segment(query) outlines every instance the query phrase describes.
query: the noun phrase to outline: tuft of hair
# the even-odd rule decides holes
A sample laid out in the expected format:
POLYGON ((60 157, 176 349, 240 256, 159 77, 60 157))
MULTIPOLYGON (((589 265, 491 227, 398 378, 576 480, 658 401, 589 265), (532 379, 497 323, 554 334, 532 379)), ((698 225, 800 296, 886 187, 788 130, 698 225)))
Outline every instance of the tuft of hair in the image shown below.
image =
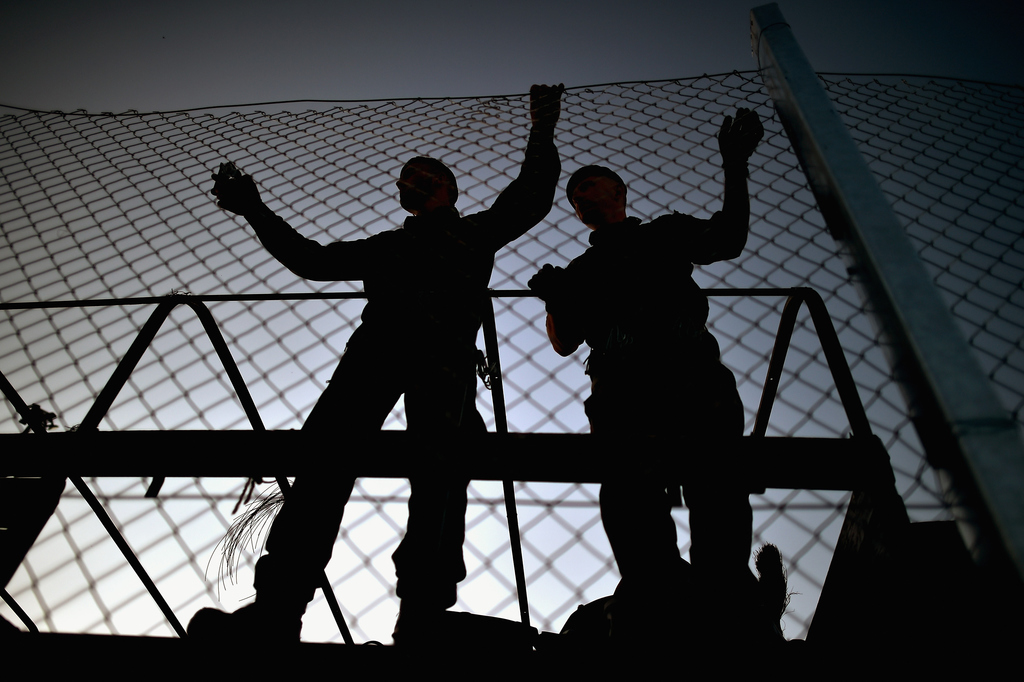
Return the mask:
POLYGON ((269 528, 284 502, 284 496, 277 484, 273 484, 246 505, 245 509, 232 523, 220 543, 221 555, 218 572, 218 581, 223 585, 234 581, 243 554, 247 549, 256 554, 261 554, 265 543, 269 528))
POLYGON ((782 558, 780 550, 773 544, 767 543, 755 552, 754 561, 759 578, 758 583, 758 590, 761 602, 768 611, 775 617, 781 619, 790 603, 791 592, 788 591, 788 577, 782 558))

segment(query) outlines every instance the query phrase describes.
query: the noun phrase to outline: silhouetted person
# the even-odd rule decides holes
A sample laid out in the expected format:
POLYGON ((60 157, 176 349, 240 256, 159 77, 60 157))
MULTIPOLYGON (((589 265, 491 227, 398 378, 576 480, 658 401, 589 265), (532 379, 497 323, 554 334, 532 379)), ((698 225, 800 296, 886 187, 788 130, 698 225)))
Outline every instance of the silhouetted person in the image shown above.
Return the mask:
MULTIPOLYGON (((532 127, 520 176, 501 193, 490 209, 462 218, 455 208, 458 189, 454 174, 438 160, 419 156, 405 163, 397 182, 401 206, 412 214, 401 227, 363 239, 322 245, 301 236, 263 204, 250 176, 218 180, 213 191, 220 207, 245 217, 265 247, 286 267, 300 277, 320 281, 363 280, 367 297, 360 327, 355 330, 329 384, 302 427, 322 434, 325 475, 298 477, 269 534, 266 554, 256 563, 256 601, 230 615, 208 608, 195 615, 188 632, 199 637, 216 637, 219 630, 237 628, 254 636, 298 640, 303 614, 328 563, 355 480, 349 463, 373 453, 346 451, 346 443, 379 430, 400 396, 404 393, 408 430, 424 434, 484 433, 485 427, 476 407, 476 341, 495 252, 541 221, 550 210, 560 170, 553 138, 562 87, 534 86, 531 90, 532 127)), ((402 642, 413 642, 416 636, 436 630, 439 615, 456 602, 456 585, 467 575, 462 553, 468 480, 438 473, 413 478, 407 532, 393 556, 396 569, 402 642)))
MULTIPOLYGON (((743 435, 744 413, 733 375, 721 362, 718 343, 705 327, 709 311, 707 299, 691 276, 694 265, 737 258, 746 243, 749 218, 746 162, 764 133, 758 117, 747 109, 739 109, 735 120, 727 115, 718 136, 725 177, 723 209, 706 220, 675 213, 645 223, 626 214, 626 186, 620 177, 608 168, 590 165, 574 172, 565 191, 578 218, 591 229, 589 249, 563 269, 545 265, 529 285, 546 303, 548 337, 559 355, 570 356, 584 342, 591 348, 586 367, 593 389, 584 406, 594 434, 612 439, 646 435, 726 437, 743 435)), ((665 483, 636 472, 637 463, 626 452, 609 454, 616 473, 602 484, 600 499, 602 518, 622 579, 613 610, 612 633, 642 637, 639 627, 657 628, 679 615, 682 586, 694 579, 727 609, 727 599, 720 590, 745 591, 756 581, 748 568, 753 518, 747 492, 733 490, 728 479, 685 486, 684 495, 690 513, 692 570, 680 557, 665 483)), ((728 451, 681 452, 684 457, 729 458, 728 451)))

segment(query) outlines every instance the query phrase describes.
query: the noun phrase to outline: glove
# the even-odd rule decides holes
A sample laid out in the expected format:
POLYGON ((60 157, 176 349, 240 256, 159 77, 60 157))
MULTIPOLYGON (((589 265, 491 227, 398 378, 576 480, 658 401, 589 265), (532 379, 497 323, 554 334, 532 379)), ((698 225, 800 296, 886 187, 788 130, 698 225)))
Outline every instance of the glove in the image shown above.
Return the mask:
POLYGON ((540 130, 553 130, 560 114, 560 99, 565 87, 560 84, 556 86, 536 85, 532 86, 530 92, 530 111, 533 128, 540 130))
POLYGON ((723 167, 746 166, 747 161, 764 135, 763 127, 756 113, 748 109, 738 108, 735 120, 731 116, 726 116, 717 136, 720 150, 723 160, 723 167))
POLYGON ((546 303, 550 303, 553 298, 557 298, 563 287, 564 276, 565 270, 560 267, 556 267, 546 263, 536 274, 532 276, 528 282, 528 286, 534 294, 546 303))
POLYGON ((252 177, 238 173, 231 164, 222 164, 220 172, 211 176, 215 183, 211 192, 217 199, 217 206, 223 209, 242 216, 253 213, 262 206, 262 201, 257 187, 252 177))

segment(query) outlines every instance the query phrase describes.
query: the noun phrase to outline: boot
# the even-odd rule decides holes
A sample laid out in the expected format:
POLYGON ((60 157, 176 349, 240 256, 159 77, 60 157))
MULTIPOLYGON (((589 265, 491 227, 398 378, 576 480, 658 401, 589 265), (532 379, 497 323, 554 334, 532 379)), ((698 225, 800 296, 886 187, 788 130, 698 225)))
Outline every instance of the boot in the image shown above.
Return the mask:
POLYGON ((441 647, 445 642, 446 636, 442 622, 446 609, 435 604, 421 602, 409 599, 402 599, 398 617, 392 637, 395 645, 405 648, 426 649, 433 649, 441 647))
POLYGON ((192 640, 203 642, 216 642, 222 644, 226 642, 253 643, 299 643, 305 604, 300 611, 277 606, 268 606, 257 598, 255 602, 230 613, 211 608, 200 609, 191 619, 187 627, 187 633, 192 640))
POLYGON ((257 562, 255 584, 257 595, 255 602, 230 613, 210 608, 201 609, 193 616, 186 630, 190 637, 200 641, 233 641, 278 643, 299 641, 304 613, 315 592, 315 580, 311 580, 285 562, 275 560, 276 556, 266 554, 257 562))

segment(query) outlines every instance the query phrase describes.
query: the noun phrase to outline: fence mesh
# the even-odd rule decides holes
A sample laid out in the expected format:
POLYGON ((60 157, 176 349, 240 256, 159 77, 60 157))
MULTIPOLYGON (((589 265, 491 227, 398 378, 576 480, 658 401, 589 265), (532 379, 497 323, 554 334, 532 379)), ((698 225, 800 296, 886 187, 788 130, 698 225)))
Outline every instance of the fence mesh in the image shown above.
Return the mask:
MULTIPOLYGON (((227 158, 255 177, 269 206, 307 236, 324 243, 389 230, 403 220, 393 183, 405 158, 432 155, 452 167, 460 181, 463 214, 486 208, 519 169, 529 120, 526 96, 350 102, 322 109, 105 115, 27 113, 0 117, 0 309, 0 369, 24 399, 56 414, 59 429, 74 427, 84 415, 154 306, 122 299, 182 292, 240 296, 209 304, 268 429, 297 429, 321 392, 360 315, 363 300, 244 300, 246 296, 358 291, 361 283, 300 281, 268 255, 242 220, 217 209, 209 195, 211 170, 227 158)), ((556 138, 565 178, 580 165, 602 162, 626 179, 630 214, 646 219, 674 210, 705 218, 721 206, 722 178, 715 136, 722 116, 740 106, 757 110, 767 134, 750 163, 751 236, 737 260, 696 268, 695 277, 703 287, 813 287, 826 301, 873 428, 890 451, 898 487, 914 520, 946 518, 936 477, 927 464, 862 303, 850 282, 763 86, 754 72, 568 89, 556 138)), ((1008 410, 1024 424, 1024 241, 1024 97, 1019 87, 908 78, 824 76, 824 82, 1008 410)), ((509 427, 516 432, 586 432, 582 354, 562 359, 547 346, 541 302, 525 294, 527 280, 543 264, 563 265, 586 249, 586 232, 560 193, 547 219, 497 255, 492 280, 509 427)), ((204 605, 233 609, 251 594, 252 553, 245 554, 237 584, 217 585, 217 549, 244 480, 170 479, 158 500, 143 498, 145 479, 88 480, 183 623, 204 605)), ((167 635, 173 633, 78 494, 69 486, 54 515, 7 589, 43 630, 72 632, 167 635)), ((533 624, 557 631, 577 605, 611 593, 618 575, 600 523, 595 485, 518 483, 516 487, 533 624)), ((179 306, 100 425, 102 429, 248 429, 248 422, 194 313, 179 306)), ((328 573, 357 641, 389 639, 397 608, 390 557, 406 524, 407 481, 362 479, 353 495, 328 573)), ((838 535, 848 496, 838 492, 773 489, 753 498, 756 542, 775 542, 783 552, 795 593, 785 623, 788 638, 806 634, 838 535)), ((465 550, 470 576, 460 585, 458 609, 516 618, 517 606, 500 484, 472 483, 465 550)), ((844 437, 850 430, 813 329, 805 318, 797 328, 768 435, 844 437)), ((751 430, 783 302, 779 297, 714 296, 709 324, 737 378, 751 430)), ((341 641, 319 596, 305 619, 304 640, 341 641)), ((0 433, 23 430, 7 402, 0 409, 0 433)), ((494 422, 491 397, 481 386, 478 405, 491 426, 494 422)), ((674 511, 683 552, 688 548, 687 514, 674 511)), ((400 403, 384 428, 405 427, 400 403)))

